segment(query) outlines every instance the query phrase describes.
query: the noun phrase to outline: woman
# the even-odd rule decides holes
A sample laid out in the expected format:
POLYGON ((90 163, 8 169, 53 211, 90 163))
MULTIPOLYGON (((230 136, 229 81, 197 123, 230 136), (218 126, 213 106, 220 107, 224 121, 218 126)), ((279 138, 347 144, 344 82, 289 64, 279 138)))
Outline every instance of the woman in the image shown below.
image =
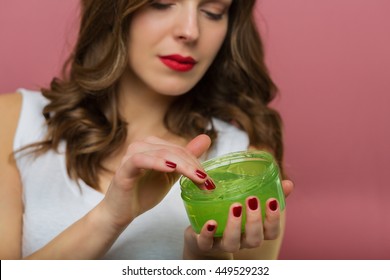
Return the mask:
MULTIPOLYGON (((215 221, 208 221, 198 235, 189 227, 176 181, 181 174, 190 177, 200 188, 213 189, 215 185, 202 168, 199 161, 229 152, 251 148, 266 149, 274 153, 281 166, 282 156, 281 125, 279 114, 266 106, 275 96, 275 88, 264 64, 261 42, 251 16, 255 1, 217 0, 213 1, 185 0, 127 1, 88 0, 82 3, 82 17, 78 41, 65 69, 64 79, 54 79, 49 89, 43 89, 41 93, 21 90, 16 94, 1 96, 0 110, 7 115, 1 119, 1 175, 0 182, 1 258, 60 259, 139 259, 276 258, 281 244, 284 217, 275 198, 267 201, 266 219, 262 222, 258 197, 248 197, 245 206, 247 218, 245 235, 241 233, 240 228, 243 205, 236 203, 231 206, 227 228, 222 238, 214 238, 213 234, 218 226, 215 221)), ((292 191, 292 183, 284 180, 283 187, 286 196, 292 191)))

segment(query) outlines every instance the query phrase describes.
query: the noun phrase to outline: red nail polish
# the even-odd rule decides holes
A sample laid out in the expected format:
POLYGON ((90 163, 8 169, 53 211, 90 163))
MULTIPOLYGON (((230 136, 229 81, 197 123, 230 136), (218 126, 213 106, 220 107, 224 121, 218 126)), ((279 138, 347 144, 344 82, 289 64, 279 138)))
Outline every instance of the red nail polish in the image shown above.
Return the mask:
POLYGON ((278 208, 278 204, 277 200, 272 200, 269 204, 269 209, 272 211, 276 211, 278 208))
POLYGON ((207 174, 200 170, 196 170, 196 174, 199 178, 204 179, 207 177, 207 174))
POLYGON ((176 168, 177 164, 174 163, 170 161, 167 161, 165 162, 168 167, 172 168, 176 168))
POLYGON ((233 207, 233 215, 236 217, 240 217, 242 212, 242 206, 235 206, 237 207, 233 207))
POLYGON ((212 190, 216 188, 215 184, 210 180, 206 180, 204 184, 207 190, 212 190))
POLYGON ((207 227, 207 230, 211 232, 215 229, 215 225, 210 225, 210 223, 207 227))
POLYGON ((258 208, 258 202, 257 198, 252 198, 248 200, 248 205, 251 210, 257 210, 258 208))

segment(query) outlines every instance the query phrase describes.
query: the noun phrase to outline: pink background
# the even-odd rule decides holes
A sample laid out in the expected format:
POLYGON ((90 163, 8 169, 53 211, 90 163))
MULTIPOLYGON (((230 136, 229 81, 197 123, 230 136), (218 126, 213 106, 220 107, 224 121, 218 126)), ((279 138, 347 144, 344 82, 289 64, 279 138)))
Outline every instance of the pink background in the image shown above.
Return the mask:
MULTIPOLYGON (((292 1, 262 0, 258 6, 257 16, 265 41, 268 62, 273 76, 280 89, 280 96, 272 105, 281 111, 285 123, 286 165, 288 172, 297 185, 295 191, 288 200, 288 220, 281 259, 390 259, 390 212, 386 206, 390 197, 390 184, 387 176, 390 168, 390 107, 390 2, 386 0, 342 0, 312 1, 296 0, 292 1)), ((19 87, 36 88, 49 83, 51 76, 56 75, 74 40, 78 0, 57 1, 49 0, 23 1, 19 0, 3 0, 0 9, 0 92, 14 91, 19 87)))

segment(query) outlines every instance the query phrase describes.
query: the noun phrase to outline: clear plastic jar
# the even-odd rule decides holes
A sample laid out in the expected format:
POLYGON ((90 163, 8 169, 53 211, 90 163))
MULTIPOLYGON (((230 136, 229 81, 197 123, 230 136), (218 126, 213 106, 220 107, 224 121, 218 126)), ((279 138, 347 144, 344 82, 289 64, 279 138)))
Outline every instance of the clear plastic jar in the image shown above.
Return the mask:
POLYGON ((280 210, 285 209, 285 202, 280 180, 279 169, 272 155, 263 151, 245 151, 231 153, 207 161, 202 164, 205 170, 212 179, 216 186, 215 190, 201 190, 189 179, 183 176, 180 180, 181 190, 181 194, 187 213, 190 222, 195 232, 199 233, 204 224, 209 220, 216 220, 218 224, 215 236, 222 236, 224 230, 226 225, 230 207, 232 203, 239 202, 243 206, 242 217, 242 232, 245 232, 246 210, 246 206, 245 201, 248 196, 257 196, 260 201, 263 219, 265 215, 265 207, 266 201, 270 198, 276 198, 279 203, 280 210))

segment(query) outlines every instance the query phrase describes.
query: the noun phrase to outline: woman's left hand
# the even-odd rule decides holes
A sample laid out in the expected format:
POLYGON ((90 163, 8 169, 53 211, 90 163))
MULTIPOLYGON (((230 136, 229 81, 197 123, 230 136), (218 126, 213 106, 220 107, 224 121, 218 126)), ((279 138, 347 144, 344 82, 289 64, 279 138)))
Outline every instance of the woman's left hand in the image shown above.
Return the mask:
MULTIPOLYGON (((253 196, 246 199, 246 216, 245 233, 241 233, 242 205, 238 203, 233 203, 230 208, 227 224, 223 236, 215 239, 214 234, 218 225, 215 221, 211 220, 206 223, 198 235, 190 226, 185 232, 184 258, 193 259, 215 258, 218 259, 233 259, 233 253, 237 253, 241 249, 250 249, 259 247, 265 240, 273 240, 277 238, 281 232, 280 219, 280 210, 278 201, 272 198, 266 201, 266 210, 264 223, 262 220, 261 209, 258 198, 253 196)), ((293 183, 285 179, 282 183, 284 193, 286 198, 292 192, 293 188, 293 183)))

